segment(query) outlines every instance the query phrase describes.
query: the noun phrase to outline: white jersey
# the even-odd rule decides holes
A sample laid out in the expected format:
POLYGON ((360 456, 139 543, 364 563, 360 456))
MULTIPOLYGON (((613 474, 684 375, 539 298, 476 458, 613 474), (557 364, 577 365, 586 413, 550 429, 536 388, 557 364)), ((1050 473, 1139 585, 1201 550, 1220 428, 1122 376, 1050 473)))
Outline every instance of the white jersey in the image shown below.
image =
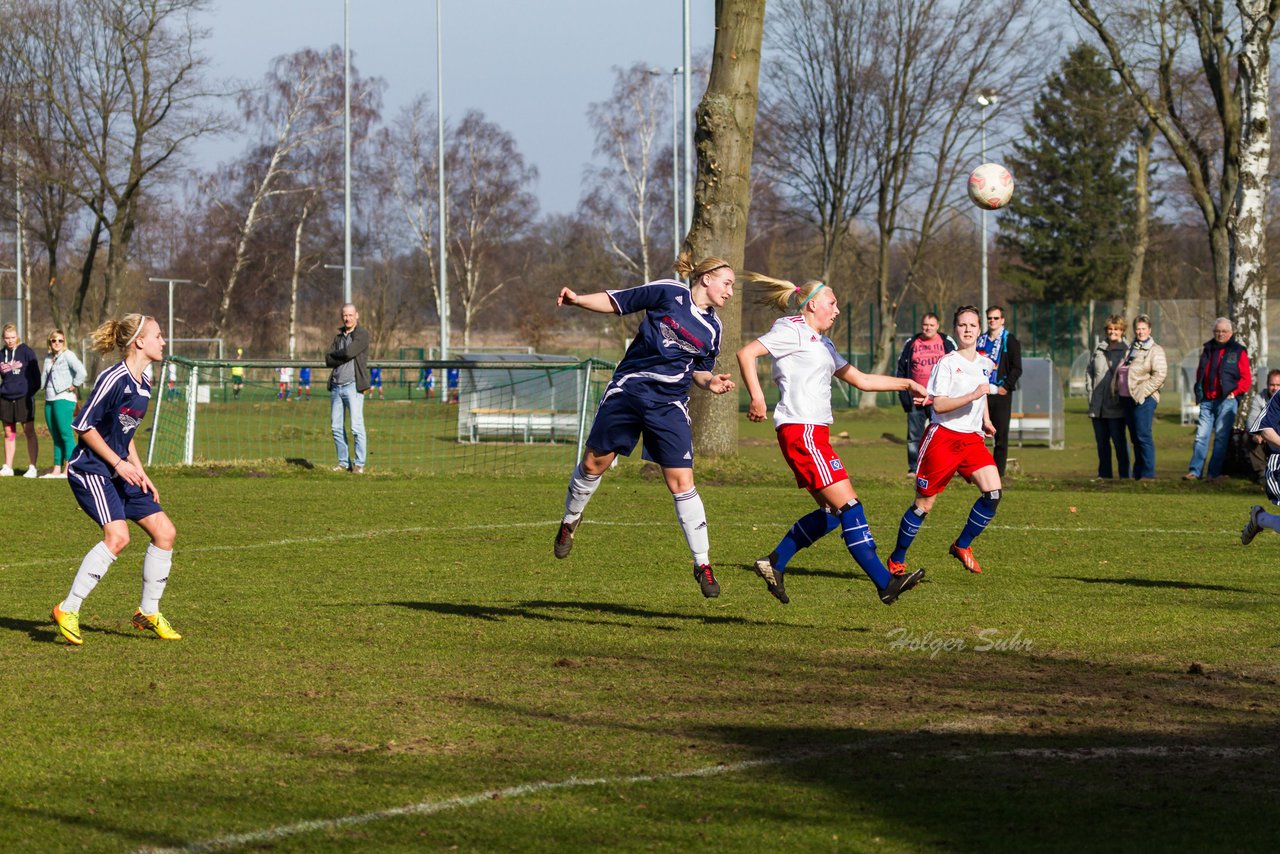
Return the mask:
POLYGON ((758 339, 774 359, 772 376, 780 391, 780 399, 774 411, 775 428, 788 424, 831 424, 833 420, 831 405, 831 385, 833 373, 848 364, 829 339, 813 330, 801 316, 786 316, 778 319, 767 333, 758 339))
MULTIPOLYGON (((971 393, 982 384, 989 382, 989 373, 996 367, 988 357, 979 354, 971 361, 957 351, 953 351, 942 358, 934 367, 929 379, 927 390, 930 397, 962 397, 971 393)), ((932 422, 943 425, 956 432, 982 434, 984 418, 986 414, 987 400, 985 396, 944 414, 933 409, 932 422)))

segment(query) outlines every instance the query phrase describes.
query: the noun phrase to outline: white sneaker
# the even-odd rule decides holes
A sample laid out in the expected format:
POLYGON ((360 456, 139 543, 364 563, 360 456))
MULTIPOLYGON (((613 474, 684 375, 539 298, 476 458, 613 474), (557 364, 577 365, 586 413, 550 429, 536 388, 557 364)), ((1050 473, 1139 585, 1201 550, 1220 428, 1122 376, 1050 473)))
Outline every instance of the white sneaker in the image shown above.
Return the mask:
POLYGON ((65 472, 52 472, 39 476, 43 479, 55 478, 56 479, 66 479, 67 477, 65 472))
POLYGON ((24 478, 35 478, 39 477, 38 471, 34 465, 31 465, 26 471, 23 475, 24 478))
POLYGON ((7 466, 0 466, 0 477, 5 477, 14 476, 14 471, 11 467, 7 466))

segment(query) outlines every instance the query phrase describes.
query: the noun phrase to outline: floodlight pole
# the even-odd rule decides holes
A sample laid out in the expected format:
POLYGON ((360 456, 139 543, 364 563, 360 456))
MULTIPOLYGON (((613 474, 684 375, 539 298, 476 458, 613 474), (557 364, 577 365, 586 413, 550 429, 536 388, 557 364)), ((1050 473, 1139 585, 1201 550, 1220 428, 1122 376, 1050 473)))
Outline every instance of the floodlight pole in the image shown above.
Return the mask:
POLYGON ((344 183, 344 259, 343 292, 344 304, 352 302, 351 251, 351 152, 350 71, 349 24, 349 0, 344 0, 344 183))
MULTIPOLYGON (((15 278, 18 278, 17 273, 18 273, 17 269, 11 268, 0 268, 0 274, 9 273, 15 273, 15 278)), ((4 318, 0 317, 0 321, 4 318)))
MULTIPOLYGON (((987 210, 983 207, 980 212, 981 246, 981 294, 980 311, 985 312, 988 307, 988 243, 987 210)), ((995 90, 991 88, 982 88, 979 92, 976 99, 981 108, 980 134, 981 158, 982 163, 986 163, 986 133, 985 128, 987 107, 995 105, 998 100, 995 90)))
POLYGON ((20 171, 15 167, 16 209, 15 232, 15 259, 16 309, 17 315, 16 322, 17 332, 20 340, 24 340, 26 307, 24 294, 23 269, 23 247, 24 243, 23 226, 23 201, 20 171))
POLYGON ((683 71, 683 66, 678 66, 672 70, 672 175, 674 257, 679 257, 683 243, 681 232, 680 201, 680 184, 679 163, 680 147, 678 95, 678 86, 679 78, 683 71))
POLYGON ((439 304, 440 326, 440 359, 447 359, 449 348, 449 311, 447 277, 447 221, 443 97, 442 32, 442 0, 436 0, 437 50, 437 152, 439 225, 439 304))
POLYGON ((168 284, 168 334, 166 339, 166 343, 172 343, 174 333, 173 328, 174 312, 173 307, 174 285, 192 283, 192 280, 163 277, 149 277, 148 281, 168 284))
POLYGON ((692 229, 692 219, 694 199, 693 195, 694 185, 692 105, 691 82, 692 63, 691 50, 690 0, 683 0, 683 63, 685 148, 684 152, 685 174, 685 218, 686 233, 692 229))

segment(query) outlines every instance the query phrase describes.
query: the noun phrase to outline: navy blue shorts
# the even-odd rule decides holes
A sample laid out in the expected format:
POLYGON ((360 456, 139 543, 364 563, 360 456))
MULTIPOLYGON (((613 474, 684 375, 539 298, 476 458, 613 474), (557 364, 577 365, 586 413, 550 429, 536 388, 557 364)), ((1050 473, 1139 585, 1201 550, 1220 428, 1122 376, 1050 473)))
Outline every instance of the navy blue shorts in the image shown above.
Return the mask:
POLYGON ((639 438, 644 437, 643 457, 665 468, 693 468, 691 421, 685 401, 657 402, 641 400, 625 392, 615 392, 604 399, 598 408, 585 446, 600 454, 615 453, 629 457, 639 438))
POLYGON ((1274 504, 1280 505, 1280 453, 1273 452, 1268 455, 1267 464, 1263 473, 1262 482, 1268 499, 1274 504))
POLYGON ((81 507, 98 525, 104 527, 110 521, 140 520, 163 510, 150 494, 120 478, 110 479, 100 475, 68 469, 68 482, 75 497, 81 507))

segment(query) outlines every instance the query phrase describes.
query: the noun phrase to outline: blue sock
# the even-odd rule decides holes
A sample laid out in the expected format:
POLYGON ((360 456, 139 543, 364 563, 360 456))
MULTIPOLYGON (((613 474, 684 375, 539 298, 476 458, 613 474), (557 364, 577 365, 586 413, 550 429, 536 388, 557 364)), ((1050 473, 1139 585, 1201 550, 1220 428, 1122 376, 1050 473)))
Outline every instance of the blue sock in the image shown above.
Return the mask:
POLYGON ((905 563, 906 554, 922 526, 927 513, 921 510, 913 503, 904 514, 901 520, 895 549, 891 555, 891 560, 898 563, 905 563))
POLYGON ((823 509, 819 508, 796 521, 771 554, 774 571, 782 573, 789 562, 799 550, 809 546, 833 530, 840 524, 839 519, 823 509))
POLYGON ((966 524, 956 541, 956 545, 960 548, 968 548, 974 539, 982 533, 995 516, 1000 497, 1000 490, 995 490, 989 493, 985 492, 980 495, 973 505, 966 524))
POLYGON ((841 510, 841 521, 845 543, 850 553, 858 565, 871 579, 879 590, 883 590, 889 583, 891 575, 876 553, 875 545, 861 504, 855 501, 841 510))

